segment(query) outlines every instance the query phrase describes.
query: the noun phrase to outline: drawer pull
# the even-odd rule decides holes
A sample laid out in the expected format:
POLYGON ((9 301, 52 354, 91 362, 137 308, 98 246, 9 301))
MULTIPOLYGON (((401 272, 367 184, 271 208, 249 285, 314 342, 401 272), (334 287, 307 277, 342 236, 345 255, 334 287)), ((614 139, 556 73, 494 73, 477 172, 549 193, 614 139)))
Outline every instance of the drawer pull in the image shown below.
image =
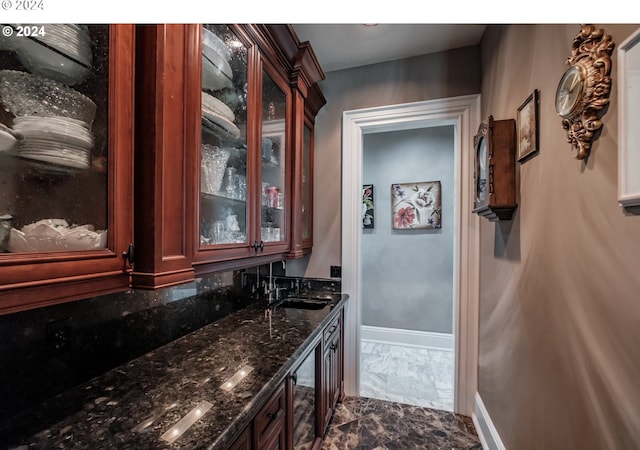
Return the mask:
POLYGON ((283 409, 279 409, 277 412, 273 413, 272 412, 268 413, 267 414, 267 418, 268 416, 270 420, 273 421, 277 420, 282 414, 283 413, 283 409))

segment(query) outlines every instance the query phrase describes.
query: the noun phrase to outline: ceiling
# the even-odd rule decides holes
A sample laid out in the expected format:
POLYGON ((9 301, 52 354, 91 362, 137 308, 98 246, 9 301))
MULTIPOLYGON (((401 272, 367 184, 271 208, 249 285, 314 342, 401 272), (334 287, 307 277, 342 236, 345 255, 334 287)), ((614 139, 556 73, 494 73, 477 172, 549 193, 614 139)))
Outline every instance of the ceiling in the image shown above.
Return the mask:
POLYGON ((327 72, 409 57, 443 51, 478 44, 487 25, 465 24, 441 24, 378 24, 374 26, 368 26, 364 24, 292 24, 301 42, 310 41, 323 70, 327 72))

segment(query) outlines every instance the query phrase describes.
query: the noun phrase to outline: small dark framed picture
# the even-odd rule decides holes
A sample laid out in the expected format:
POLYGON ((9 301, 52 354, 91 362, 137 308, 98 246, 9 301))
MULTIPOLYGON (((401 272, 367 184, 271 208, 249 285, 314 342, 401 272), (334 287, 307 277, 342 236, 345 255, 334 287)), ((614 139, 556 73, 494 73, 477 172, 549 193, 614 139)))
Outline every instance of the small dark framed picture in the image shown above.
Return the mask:
POLYGON ((374 198, 373 196, 374 188, 373 184, 367 184, 363 186, 362 212, 363 228, 368 229, 374 228, 374 198))
POLYGON ((517 150, 518 162, 524 162, 539 152, 538 117, 539 91, 536 88, 531 95, 526 99, 518 109, 517 118, 517 142, 518 140, 517 150))

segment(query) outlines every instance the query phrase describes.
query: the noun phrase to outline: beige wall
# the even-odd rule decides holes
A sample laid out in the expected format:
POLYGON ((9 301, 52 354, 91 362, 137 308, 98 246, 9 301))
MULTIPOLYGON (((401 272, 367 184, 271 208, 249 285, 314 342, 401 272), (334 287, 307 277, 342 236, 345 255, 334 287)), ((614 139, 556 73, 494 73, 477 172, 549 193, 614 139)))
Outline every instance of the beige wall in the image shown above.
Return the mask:
MULTIPOLYGON (((617 204, 617 72, 615 52, 610 106, 604 118, 603 130, 587 163, 574 159, 553 103, 557 84, 566 67, 572 41, 579 30, 579 25, 530 25, 526 26, 490 26, 482 40, 482 112, 497 119, 515 118, 518 107, 536 87, 540 92, 540 154, 519 167, 518 209, 512 222, 497 225, 481 219, 481 270, 479 391, 490 416, 507 449, 640 449, 640 216, 628 214, 617 204)), ((639 26, 600 24, 617 45, 639 26)))
POLYGON ((313 252, 309 258, 298 261, 289 261, 287 271, 292 274, 303 274, 309 277, 329 277, 330 265, 341 265, 341 124, 343 111, 458 96, 478 93, 480 88, 480 73, 479 69, 480 55, 478 47, 466 47, 452 51, 327 73, 326 80, 321 82, 321 88, 328 102, 316 118, 314 189, 314 243, 313 252))

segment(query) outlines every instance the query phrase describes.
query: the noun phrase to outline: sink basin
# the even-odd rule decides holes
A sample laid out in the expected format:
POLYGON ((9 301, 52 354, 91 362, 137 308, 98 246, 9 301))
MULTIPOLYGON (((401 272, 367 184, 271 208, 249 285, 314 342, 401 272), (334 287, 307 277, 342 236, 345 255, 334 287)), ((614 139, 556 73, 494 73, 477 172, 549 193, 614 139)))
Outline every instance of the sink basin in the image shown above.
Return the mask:
POLYGON ((341 297, 341 293, 330 292, 322 291, 310 291, 310 292, 297 296, 303 298, 307 298, 315 300, 320 300, 332 302, 335 301, 335 302, 339 301, 341 297))
POLYGON ((331 299, 300 298, 296 297, 291 297, 283 300, 278 306, 286 308, 292 308, 313 310, 317 310, 322 309, 332 303, 331 299))

